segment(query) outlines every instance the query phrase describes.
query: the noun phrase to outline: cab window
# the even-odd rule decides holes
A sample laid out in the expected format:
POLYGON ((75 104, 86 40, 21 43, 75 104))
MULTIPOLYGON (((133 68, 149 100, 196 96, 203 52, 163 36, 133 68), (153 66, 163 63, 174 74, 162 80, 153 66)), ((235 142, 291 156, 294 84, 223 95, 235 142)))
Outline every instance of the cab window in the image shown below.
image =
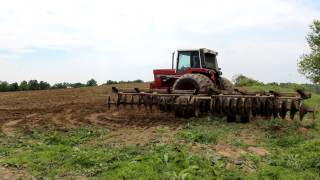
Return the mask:
POLYGON ((213 69, 217 69, 217 62, 216 55, 208 53, 205 53, 205 59, 204 68, 213 69))
POLYGON ((178 66, 178 71, 183 71, 188 68, 200 68, 200 64, 199 53, 196 51, 192 51, 194 52, 179 52, 179 54, 178 59, 179 57, 178 66))

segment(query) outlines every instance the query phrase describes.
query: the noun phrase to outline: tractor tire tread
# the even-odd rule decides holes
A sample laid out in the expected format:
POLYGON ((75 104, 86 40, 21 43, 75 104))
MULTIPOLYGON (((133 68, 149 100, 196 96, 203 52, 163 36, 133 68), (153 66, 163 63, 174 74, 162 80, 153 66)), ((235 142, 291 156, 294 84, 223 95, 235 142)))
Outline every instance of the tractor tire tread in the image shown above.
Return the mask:
POLYGON ((192 81, 196 82, 199 89, 199 92, 203 93, 207 93, 211 87, 212 89, 216 88, 216 87, 213 81, 208 77, 202 74, 184 74, 186 75, 182 75, 179 79, 177 79, 173 86, 173 90, 180 90, 182 89, 178 87, 184 85, 179 84, 187 79, 190 79, 188 80, 192 81))

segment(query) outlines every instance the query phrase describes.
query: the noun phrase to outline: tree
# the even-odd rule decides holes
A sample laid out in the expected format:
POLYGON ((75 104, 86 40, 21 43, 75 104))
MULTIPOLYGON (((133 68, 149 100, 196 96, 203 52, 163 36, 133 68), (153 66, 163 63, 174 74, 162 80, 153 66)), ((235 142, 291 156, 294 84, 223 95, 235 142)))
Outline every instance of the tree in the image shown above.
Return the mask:
POLYGON ((311 51, 309 54, 304 54, 300 57, 300 61, 298 63, 298 68, 299 72, 305 76, 314 83, 316 84, 320 84, 320 20, 315 20, 311 26, 310 27, 312 31, 310 34, 308 34, 306 38, 311 51))
POLYGON ((39 90, 40 88, 39 89, 39 84, 37 80, 30 80, 28 83, 29 89, 32 90, 39 90))
POLYGON ((26 82, 25 80, 21 82, 19 86, 19 88, 22 92, 23 91, 29 90, 29 86, 27 80, 26 82))
POLYGON ((93 80, 95 79, 90 79, 89 82, 88 80, 86 85, 89 86, 97 86, 97 81, 93 80))
POLYGON ((17 82, 15 82, 9 85, 9 91, 18 91, 19 90, 19 86, 17 82))
POLYGON ((9 90, 9 86, 8 82, 4 81, 0 81, 0 92, 5 92, 9 90))
POLYGON ((42 81, 40 81, 39 86, 40 91, 41 90, 45 90, 50 89, 51 85, 49 83, 42 81))

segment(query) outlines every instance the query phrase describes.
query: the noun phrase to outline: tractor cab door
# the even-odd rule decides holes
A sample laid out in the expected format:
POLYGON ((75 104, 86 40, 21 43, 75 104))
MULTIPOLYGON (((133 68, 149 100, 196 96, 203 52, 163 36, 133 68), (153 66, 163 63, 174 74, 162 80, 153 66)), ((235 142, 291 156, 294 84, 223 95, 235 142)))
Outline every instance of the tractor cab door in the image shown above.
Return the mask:
POLYGON ((183 74, 191 68, 201 68, 200 58, 199 56, 199 52, 197 51, 180 51, 178 52, 177 67, 177 74, 183 74))

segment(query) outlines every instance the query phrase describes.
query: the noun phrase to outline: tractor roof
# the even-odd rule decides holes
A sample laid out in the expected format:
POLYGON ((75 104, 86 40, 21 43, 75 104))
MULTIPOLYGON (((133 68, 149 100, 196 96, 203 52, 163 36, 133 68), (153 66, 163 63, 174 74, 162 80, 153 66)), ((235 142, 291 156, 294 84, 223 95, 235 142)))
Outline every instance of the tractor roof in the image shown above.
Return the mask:
POLYGON ((201 50, 205 53, 208 53, 217 55, 219 53, 217 52, 216 51, 205 48, 201 48, 199 49, 179 49, 176 51, 197 51, 201 50))

